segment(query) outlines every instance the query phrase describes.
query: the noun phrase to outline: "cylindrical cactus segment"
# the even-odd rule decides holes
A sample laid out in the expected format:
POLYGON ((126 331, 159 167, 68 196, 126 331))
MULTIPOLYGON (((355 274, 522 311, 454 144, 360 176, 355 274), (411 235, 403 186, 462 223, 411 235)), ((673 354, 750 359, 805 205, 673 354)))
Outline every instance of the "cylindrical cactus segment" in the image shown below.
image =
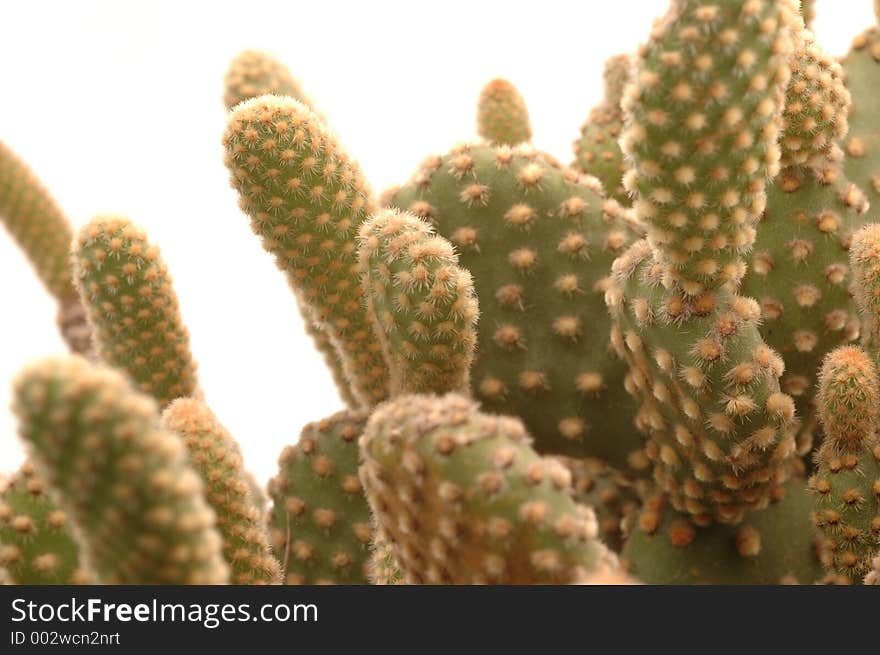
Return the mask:
POLYGON ((10 148, 0 140, 0 220, 30 261, 41 281, 59 304, 57 322, 62 335, 72 351, 86 354, 91 348, 91 332, 72 278, 69 261, 69 254, 74 232, 68 219, 31 168, 10 148))
POLYGON ((71 532, 67 514, 53 503, 48 495, 44 484, 35 474, 31 462, 26 462, 9 480, 0 480, 0 568, 4 569, 10 578, 10 584, 27 585, 68 584, 86 584, 91 581, 80 565, 79 550, 71 532))
POLYGON ((375 318, 377 334, 382 338, 391 370, 392 394, 411 393, 443 393, 451 391, 468 391, 470 369, 477 338, 476 327, 479 311, 470 273, 458 265, 458 258, 450 242, 436 234, 429 224, 411 214, 394 210, 381 210, 360 226, 359 238, 360 261, 368 305, 375 318))
POLYGON ((646 224, 651 245, 659 250, 677 285, 691 297, 740 279, 744 273, 743 258, 755 240, 755 224, 766 206, 766 181, 778 174, 780 151, 777 141, 792 48, 791 26, 797 16, 791 0, 673 0, 668 14, 654 28, 650 42, 641 48, 637 72, 624 95, 623 108, 629 117, 620 144, 632 167, 625 177, 625 187, 638 196, 634 203, 639 219, 646 224))
POLYGON ((197 388, 196 367, 190 349, 188 331, 182 321, 177 296, 173 288, 170 274, 158 248, 149 242, 144 231, 126 218, 115 216, 98 216, 80 229, 74 246, 73 263, 81 295, 87 307, 90 321, 95 328, 98 353, 104 361, 126 372, 142 391, 155 397, 163 408, 176 398, 193 395, 197 388))
POLYGON ((245 100, 268 94, 291 97, 311 107, 311 102, 292 75, 288 67, 271 54, 258 50, 245 50, 237 55, 231 62, 225 76, 224 105, 228 111, 245 100))
POLYGON ((530 439, 518 419, 481 414, 472 400, 453 394, 445 396, 402 396, 375 409, 361 441, 361 477, 373 513, 392 546, 394 557, 410 583, 449 584, 565 584, 574 582, 601 565, 608 552, 596 539, 598 528, 593 510, 573 502, 570 473, 558 461, 542 458, 530 447, 530 439))
POLYGON ((217 528, 223 540, 223 555, 231 570, 230 581, 234 584, 272 584, 280 581, 280 567, 270 549, 259 509, 252 497, 249 476, 243 468, 239 447, 227 430, 221 425, 210 409, 198 400, 181 398, 169 405, 162 414, 162 426, 181 438, 186 445, 190 463, 202 478, 205 498, 217 516, 217 528))
POLYGON ((104 366, 94 366, 79 356, 42 360, 25 368, 15 381, 13 409, 20 423, 20 435, 29 448, 37 474, 45 482, 53 500, 67 515, 81 551, 84 567, 102 584, 223 584, 229 580, 229 570, 222 557, 220 537, 215 528, 215 515, 203 498, 201 479, 188 463, 184 443, 176 436, 160 428, 156 401, 135 391, 122 373, 104 366))
POLYGON ((479 98, 477 116, 477 131, 479 135, 494 145, 506 145, 513 146, 531 141, 532 133, 528 111, 524 100, 516 87, 506 79, 497 78, 484 85, 479 98))
POLYGON ((868 224, 852 236, 849 254, 854 280, 854 294, 862 314, 865 333, 864 338, 866 344, 876 349, 880 344, 880 224, 868 224))
POLYGON ((365 310, 359 270, 356 237, 359 226, 372 212, 372 201, 361 171, 307 106, 288 98, 264 96, 239 104, 231 114, 223 140, 232 186, 239 192, 241 208, 250 216, 252 229, 261 237, 264 248, 275 255, 277 266, 284 271, 299 300, 308 304, 313 318, 323 324, 337 350, 354 394, 362 405, 370 406, 387 397, 388 375, 381 344, 373 333, 372 321, 365 310))
POLYGON ((284 449, 279 459, 279 473, 269 482, 269 492, 273 503, 270 521, 271 540, 276 553, 284 560, 285 584, 366 584, 371 542, 374 534, 369 508, 358 475, 358 442, 367 418, 367 412, 346 410, 304 427, 297 443, 284 449))
POLYGON ((854 346, 845 346, 835 350, 826 357, 819 374, 819 392, 817 396, 819 415, 826 432, 826 447, 831 447, 838 452, 857 452, 874 437, 880 415, 880 385, 874 363, 862 349, 854 346))

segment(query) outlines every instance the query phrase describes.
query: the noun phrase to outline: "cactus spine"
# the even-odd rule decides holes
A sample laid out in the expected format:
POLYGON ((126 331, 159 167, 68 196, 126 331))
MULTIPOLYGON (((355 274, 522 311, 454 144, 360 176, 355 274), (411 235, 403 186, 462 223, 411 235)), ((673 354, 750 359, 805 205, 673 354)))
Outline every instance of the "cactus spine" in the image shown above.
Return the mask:
POLYGON ((514 85, 505 79, 498 78, 491 81, 483 87, 478 101, 477 118, 477 131, 480 137, 495 145, 515 146, 530 141, 533 136, 528 112, 524 99, 514 85))
POLYGON ((225 85, 224 102, 226 109, 230 110, 243 101, 263 95, 289 96, 308 106, 312 104, 286 65, 269 53, 257 50, 245 50, 236 56, 230 64, 224 80, 225 85))
POLYGON ((214 527, 214 514, 202 497, 200 476, 188 465, 185 447, 178 437, 161 429, 155 401, 136 392, 121 374, 107 367, 93 366, 77 355, 62 359, 47 359, 25 367, 14 384, 14 411, 20 423, 20 436, 28 446, 39 477, 44 481, 55 503, 68 515, 81 551, 83 566, 102 584, 215 584, 228 582, 228 568, 222 558, 220 537, 214 527))
POLYGON ((370 406, 386 398, 388 381, 381 345, 373 334, 372 321, 363 308, 363 290, 360 284, 355 234, 372 209, 370 194, 359 168, 341 149, 316 116, 300 103, 288 98, 263 96, 238 105, 231 115, 223 140, 232 185, 239 192, 241 208, 250 216, 252 229, 260 236, 264 247, 275 255, 277 265, 285 272, 300 301, 306 303, 313 318, 324 326, 336 348, 355 396, 362 405, 370 406))

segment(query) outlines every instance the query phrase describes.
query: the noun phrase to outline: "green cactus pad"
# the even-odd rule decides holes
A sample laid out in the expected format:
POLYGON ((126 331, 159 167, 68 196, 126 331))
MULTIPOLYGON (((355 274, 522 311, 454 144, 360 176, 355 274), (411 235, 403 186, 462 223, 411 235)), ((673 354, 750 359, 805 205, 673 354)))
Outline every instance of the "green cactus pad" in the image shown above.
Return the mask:
POLYGON ((530 438, 518 419, 480 414, 474 402, 458 395, 442 396, 403 396, 376 408, 363 435, 361 478, 374 515, 391 544, 394 555, 410 584, 565 584, 577 581, 586 573, 599 567, 609 554, 596 539, 598 528, 593 510, 573 502, 570 473, 557 461, 541 458, 530 446, 530 438))
POLYGON ((185 398, 174 401, 162 414, 162 427, 177 435, 186 443, 190 463, 202 478, 205 498, 217 516, 217 528, 223 540, 223 555, 231 570, 230 581, 234 584, 273 584, 280 580, 280 567, 270 549, 259 511, 252 497, 249 480, 243 468, 239 447, 227 430, 220 424, 209 408, 199 401, 185 398))
POLYGON ((10 579, 9 584, 29 585, 70 584, 86 584, 91 581, 80 565, 78 547, 69 529, 67 515, 53 503, 46 492, 45 485, 35 476, 32 466, 27 462, 8 480, 0 481, 0 567, 5 569, 10 579))
POLYGON ((633 575, 648 584, 663 585, 695 584, 760 585, 791 584, 814 584, 822 574, 816 550, 817 536, 810 521, 811 499, 801 479, 793 479, 786 486, 775 488, 769 506, 762 511, 752 512, 740 526, 714 525, 699 527, 666 505, 660 496, 648 500, 624 546, 621 556, 633 575))
POLYGON ((368 582, 366 569, 370 556, 370 548, 373 532, 369 509, 358 475, 358 441, 367 418, 364 412, 343 411, 305 427, 296 445, 285 448, 279 459, 279 473, 268 483, 273 505, 270 522, 271 540, 276 553, 281 557, 286 557, 283 567, 286 573, 285 584, 364 584, 368 582))
POLYGON ((289 98, 263 96, 238 105, 231 114, 223 140, 232 186, 239 192, 241 208, 250 216, 252 230, 261 237, 264 248, 275 255, 277 266, 285 272, 299 302, 307 304, 310 315, 324 327, 336 349, 357 400, 368 407, 387 397, 388 371, 370 318, 365 311, 355 239, 359 227, 372 211, 370 193, 358 166, 343 151, 315 114, 304 105, 289 98))
POLYGON ((143 230, 125 218, 113 216, 98 216, 79 231, 74 247, 74 266, 81 295, 87 307, 90 321, 95 328, 98 351, 104 361, 126 372, 142 391, 155 397, 162 407, 179 397, 190 396, 197 390, 196 365, 190 352, 189 334, 181 319, 178 300, 169 274, 158 248, 149 242, 143 230))
POLYGON ((624 249, 631 237, 625 223, 602 212, 603 201, 593 180, 568 172, 533 149, 468 145, 458 147, 444 157, 429 157, 411 181, 394 195, 391 204, 432 222, 438 232, 458 248, 460 264, 471 272, 480 305, 478 348, 471 374, 473 392, 490 411, 520 416, 536 439, 535 447, 541 452, 599 457, 624 469, 642 444, 631 424, 635 408, 623 388, 626 368, 609 349, 607 339, 611 324, 602 300, 612 259, 624 249))
POLYGON ((435 235, 429 224, 413 215, 392 210, 381 210, 361 225, 359 236, 360 261, 369 310, 375 316, 377 333, 383 340, 387 360, 391 366, 391 391, 393 395, 404 393, 442 393, 450 391, 468 391, 470 369, 477 337, 476 326, 479 311, 470 273, 458 266, 458 258, 447 239, 435 235))
POLYGON ((229 571, 221 555, 221 538, 215 529, 215 515, 203 498, 200 476, 188 465, 185 446, 177 436, 160 429, 156 401, 135 391, 121 373, 103 366, 93 366, 80 356, 42 360, 26 367, 15 381, 13 409, 20 423, 20 435, 30 449, 35 469, 60 509, 66 513, 80 548, 83 565, 102 584, 226 584, 229 571))
POLYGON ((483 87, 478 101, 477 120, 477 133, 492 144, 514 146, 529 142, 533 137, 527 108, 523 98, 515 86, 507 80, 498 78, 491 81, 483 87))

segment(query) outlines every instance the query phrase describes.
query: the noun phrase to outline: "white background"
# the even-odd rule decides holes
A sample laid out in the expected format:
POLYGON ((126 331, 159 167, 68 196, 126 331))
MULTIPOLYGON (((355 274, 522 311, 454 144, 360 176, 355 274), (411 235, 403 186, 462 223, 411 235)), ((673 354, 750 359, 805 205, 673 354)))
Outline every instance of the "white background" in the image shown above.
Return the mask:
MULTIPOLYGON (((295 441, 302 426, 342 408, 328 373, 304 333, 286 282, 251 232, 228 185, 220 141, 226 119, 221 100, 225 65, 239 50, 255 47, 271 51, 287 63, 364 169, 376 190, 407 180, 423 157, 474 137, 474 106, 482 84, 499 75, 518 85, 530 108, 536 145, 565 161, 571 160, 571 145, 591 106, 601 98, 601 67, 607 56, 634 49, 647 35, 652 18, 664 12, 668 0, 417 1, 199 2, 101 2, 17 2, 4 6, 0 34, 0 138, 20 153, 40 175, 77 227, 99 211, 119 211, 142 225, 160 247, 173 275, 209 404, 242 445, 247 464, 262 482, 272 475, 280 448, 295 441)), ((9 381, 28 360, 65 351, 54 327, 55 307, 7 235, 0 229, 0 471, 13 471, 22 457, 9 407, 9 381)), ((815 30, 824 47, 836 55, 845 53, 852 38, 874 21, 871 0, 819 0, 815 30)))

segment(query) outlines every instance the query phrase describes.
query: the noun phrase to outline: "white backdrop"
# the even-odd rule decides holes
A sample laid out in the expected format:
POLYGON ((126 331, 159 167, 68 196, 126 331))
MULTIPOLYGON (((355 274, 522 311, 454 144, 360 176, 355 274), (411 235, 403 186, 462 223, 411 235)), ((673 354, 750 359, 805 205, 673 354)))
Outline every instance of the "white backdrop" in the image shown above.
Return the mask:
MULTIPOLYGON (((439 4, 392 0, 300 2, 293 0, 195 3, 121 0, 38 2, 5 2, 0 30, 0 138, 19 152, 45 181, 77 227, 99 211, 120 211, 144 226, 161 249, 174 277, 208 403, 243 446, 247 464, 262 482, 272 475, 280 448, 295 441, 302 426, 342 408, 330 378, 305 335, 285 281, 252 234, 227 182, 220 143, 225 121, 221 100, 223 75, 228 62, 239 50, 254 47, 270 50, 287 63, 363 167, 376 190, 405 181, 423 157, 474 136, 475 101, 482 85, 494 76, 507 77, 519 87, 530 108, 536 145, 567 162, 580 125, 601 94, 601 66, 608 56, 633 49, 645 38, 653 16, 663 13, 668 0, 541 0, 445 0, 439 4)), ((32 358, 65 351, 54 327, 55 307, 7 236, 0 229, 0 471, 13 471, 22 457, 9 407, 9 381, 32 358)), ((815 29, 822 44, 833 54, 844 54, 855 35, 874 21, 871 0, 819 0, 815 29)))

